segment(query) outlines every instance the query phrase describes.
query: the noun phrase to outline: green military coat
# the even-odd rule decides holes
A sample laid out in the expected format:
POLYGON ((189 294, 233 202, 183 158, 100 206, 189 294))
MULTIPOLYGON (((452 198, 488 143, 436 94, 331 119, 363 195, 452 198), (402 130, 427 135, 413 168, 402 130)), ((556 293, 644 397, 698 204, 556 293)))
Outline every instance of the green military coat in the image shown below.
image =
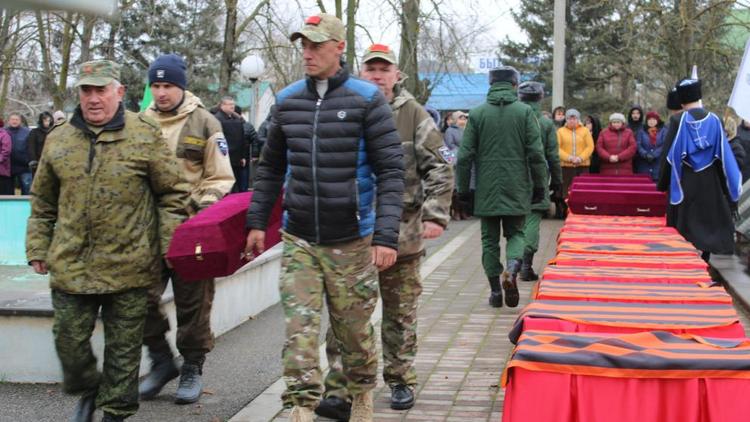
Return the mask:
MULTIPOLYGON (((541 114, 539 102, 528 103, 534 110, 540 125, 542 144, 547 165, 549 184, 562 186, 562 179, 559 155, 559 145, 557 139, 557 128, 552 120, 545 117, 541 114)), ((532 204, 532 210, 539 211, 545 211, 549 209, 550 201, 549 189, 545 189, 545 196, 543 201, 536 204, 532 204)))
POLYGON ((476 166, 476 188, 474 204, 474 216, 517 216, 529 214, 531 207, 532 188, 547 189, 546 163, 543 152, 539 125, 536 115, 531 107, 518 101, 516 93, 511 84, 506 82, 500 82, 492 85, 489 91, 486 103, 470 111, 469 118, 458 153, 457 166, 457 189, 459 193, 468 192, 472 165, 476 166))

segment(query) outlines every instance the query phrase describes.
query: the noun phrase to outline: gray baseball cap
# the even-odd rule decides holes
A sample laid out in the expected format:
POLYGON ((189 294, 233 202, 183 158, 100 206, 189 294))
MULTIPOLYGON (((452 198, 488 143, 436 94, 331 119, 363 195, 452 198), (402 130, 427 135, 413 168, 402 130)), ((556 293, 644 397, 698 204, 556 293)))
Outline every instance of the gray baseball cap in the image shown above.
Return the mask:
POLYGON ((345 40, 345 28, 342 21, 333 15, 323 13, 306 18, 305 23, 302 29, 291 34, 290 39, 293 42, 302 37, 304 37, 315 43, 319 43, 331 40, 340 41, 345 40))

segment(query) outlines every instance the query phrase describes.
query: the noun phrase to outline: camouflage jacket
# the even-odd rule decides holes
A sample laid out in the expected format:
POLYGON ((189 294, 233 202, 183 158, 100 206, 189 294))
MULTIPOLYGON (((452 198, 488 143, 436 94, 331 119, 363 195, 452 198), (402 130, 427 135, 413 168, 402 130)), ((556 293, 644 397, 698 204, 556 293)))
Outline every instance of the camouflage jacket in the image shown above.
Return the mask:
POLYGON ((26 240, 27 259, 45 261, 50 269, 50 287, 74 294, 102 294, 149 286, 161 279, 161 256, 166 252, 174 230, 187 216, 185 211, 189 188, 182 178, 178 162, 162 137, 157 124, 151 120, 131 112, 124 112, 122 106, 115 117, 97 136, 84 122, 79 109, 69 122, 56 127, 49 133, 31 190, 31 214, 28 221, 26 240))
POLYGON ((210 205, 224 197, 231 189, 235 181, 228 154, 228 145, 224 136, 221 124, 210 112, 205 109, 200 99, 187 90, 182 104, 172 112, 159 112, 152 103, 144 113, 158 122, 167 141, 181 163, 185 176, 192 186, 189 206, 191 214, 210 205))
POLYGON ((403 210, 399 233, 398 260, 403 261, 421 256, 424 250, 423 231, 423 221, 431 221, 445 227, 450 220, 449 212, 454 182, 453 167, 447 163, 444 155, 448 152, 440 132, 431 117, 409 92, 397 85, 394 98, 391 103, 394 118, 404 151, 404 173, 405 185, 403 201, 403 210))

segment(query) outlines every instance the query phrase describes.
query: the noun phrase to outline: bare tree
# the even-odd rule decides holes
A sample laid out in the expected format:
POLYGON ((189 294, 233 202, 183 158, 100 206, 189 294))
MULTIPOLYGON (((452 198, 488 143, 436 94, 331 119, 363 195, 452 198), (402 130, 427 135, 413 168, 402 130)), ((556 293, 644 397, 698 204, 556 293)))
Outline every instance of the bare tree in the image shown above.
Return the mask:
POLYGON ((237 54, 238 43, 242 34, 248 27, 258 16, 260 12, 269 2, 269 0, 261 0, 256 6, 253 11, 238 24, 238 0, 225 0, 226 14, 224 36, 224 41, 222 51, 221 65, 219 73, 220 85, 219 93, 224 96, 229 90, 232 73, 238 62, 241 61, 241 56, 237 54))

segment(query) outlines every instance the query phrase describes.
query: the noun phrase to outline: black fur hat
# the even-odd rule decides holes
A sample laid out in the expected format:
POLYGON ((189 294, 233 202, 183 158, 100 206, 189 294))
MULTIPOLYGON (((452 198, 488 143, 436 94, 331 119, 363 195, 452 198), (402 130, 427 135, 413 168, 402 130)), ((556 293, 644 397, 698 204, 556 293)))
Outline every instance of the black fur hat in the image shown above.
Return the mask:
POLYGON ((539 82, 531 81, 521 83, 518 87, 518 93, 520 101, 529 102, 538 102, 543 98, 544 94, 543 84, 539 82))
POLYGON ((672 110, 674 111, 682 109, 681 103, 676 89, 674 88, 668 92, 666 105, 668 110, 672 110))
POLYGON ((510 66, 501 66, 490 70, 489 75, 489 81, 490 85, 499 82, 509 82, 514 86, 518 84, 519 76, 518 71, 514 68, 510 66))
POLYGON ((689 78, 685 78, 677 83, 676 88, 677 93, 679 100, 681 104, 686 104, 698 101, 702 98, 701 84, 701 80, 689 78))

